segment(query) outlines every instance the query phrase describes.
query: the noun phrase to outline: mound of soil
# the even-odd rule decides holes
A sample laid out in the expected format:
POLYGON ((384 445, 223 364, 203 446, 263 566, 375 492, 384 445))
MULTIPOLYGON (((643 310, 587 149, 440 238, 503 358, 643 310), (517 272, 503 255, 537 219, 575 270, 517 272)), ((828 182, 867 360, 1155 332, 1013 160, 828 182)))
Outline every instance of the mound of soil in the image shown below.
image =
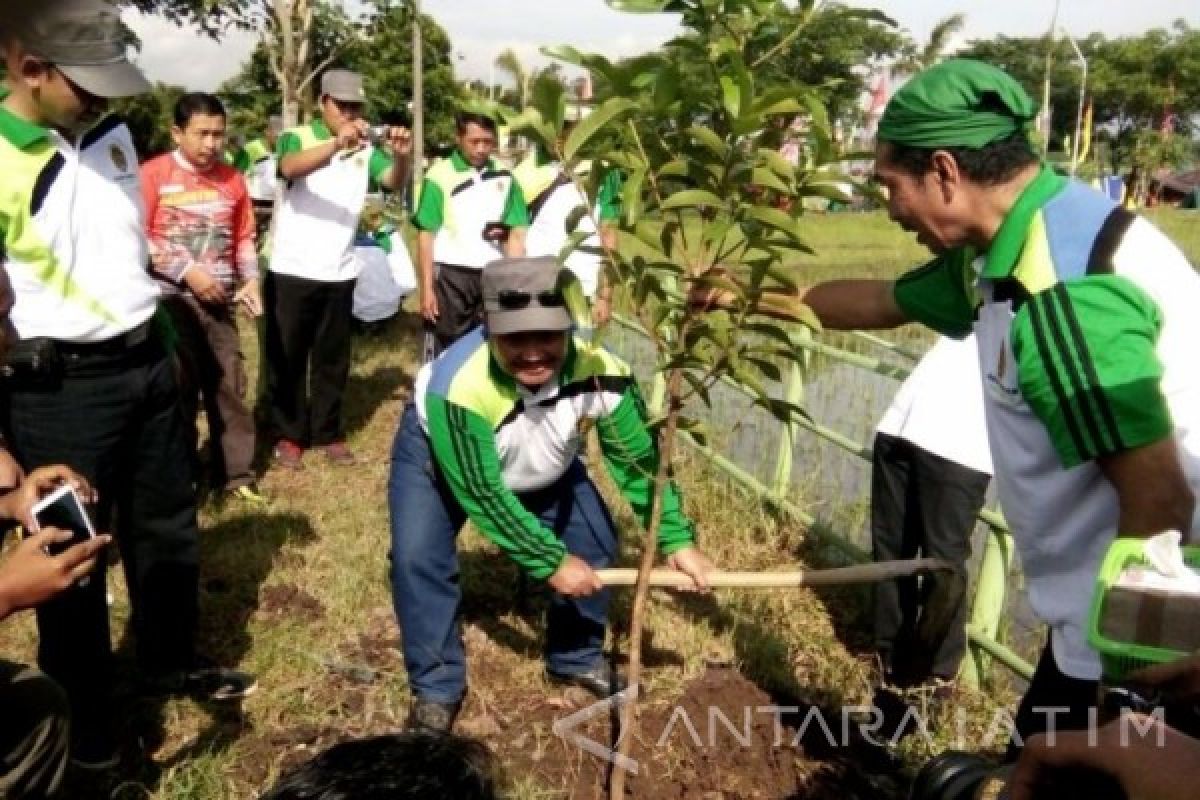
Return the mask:
MULTIPOLYGON (((853 743, 845 744, 840 735, 843 723, 834 715, 824 714, 824 725, 807 712, 787 707, 734 670, 711 668, 670 700, 650 697, 642 705, 640 728, 631 753, 639 769, 627 780, 627 797, 660 800, 772 800, 779 798, 875 799, 900 796, 894 781, 885 775, 873 775, 863 769, 861 754, 853 743)), ((511 698, 490 697, 488 703, 470 702, 458 729, 487 741, 505 766, 510 781, 530 782, 542 790, 559 791, 572 800, 599 800, 606 797, 610 763, 554 732, 554 723, 590 707, 591 697, 575 690, 559 692, 547 687, 546 693, 514 704, 511 698)), ((600 748, 610 748, 615 727, 615 714, 603 709, 573 729, 600 748)))

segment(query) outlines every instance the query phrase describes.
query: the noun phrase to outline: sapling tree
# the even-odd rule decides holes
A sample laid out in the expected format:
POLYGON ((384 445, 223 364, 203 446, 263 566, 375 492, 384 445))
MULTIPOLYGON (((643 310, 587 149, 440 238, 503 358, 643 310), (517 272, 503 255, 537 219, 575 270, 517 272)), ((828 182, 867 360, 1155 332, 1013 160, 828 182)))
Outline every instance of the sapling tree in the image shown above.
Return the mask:
MULTIPOLYGON (((652 421, 659 445, 651 519, 642 539, 640 565, 629 627, 629 680, 634 699, 641 676, 641 655, 650 571, 655 559, 663 488, 671 478, 679 434, 685 430, 702 439, 705 430, 692 409, 711 402, 711 389, 725 375, 750 388, 757 404, 781 419, 803 412, 771 391, 781 378, 781 367, 800 358, 788 329, 755 316, 756 300, 765 289, 794 287, 796 256, 810 252, 802 230, 803 199, 816 196, 843 200, 847 179, 837 164, 847 156, 836 151, 822 87, 797 84, 777 75, 767 80, 765 66, 791 45, 818 10, 816 0, 788 3, 777 0, 607 0, 610 6, 627 12, 680 14, 685 34, 666 44, 661 51, 618 63, 568 47, 547 48, 544 53, 590 72, 599 103, 564 136, 567 103, 564 90, 548 83, 535 92, 530 107, 510 118, 510 124, 554 155, 588 200, 576 214, 592 214, 597 190, 609 170, 617 170, 624 181, 614 247, 603 249, 605 280, 626 292, 625 304, 654 344, 657 373, 665 377, 665 400, 652 421), (710 314, 688 302, 690 290, 705 286, 730 291, 738 300, 730 310, 710 314), (802 140, 798 165, 780 154, 780 143, 789 136, 802 140)), ((622 708, 620 751, 625 756, 636 733, 636 703, 629 702, 622 708)), ((610 787, 612 798, 624 797, 625 771, 616 767, 610 787)), ((887 21, 877 12, 837 8, 834 13, 887 21)), ((575 233, 566 247, 579 247, 588 234, 575 233)), ((817 320, 809 314, 801 320, 814 328, 817 320)))

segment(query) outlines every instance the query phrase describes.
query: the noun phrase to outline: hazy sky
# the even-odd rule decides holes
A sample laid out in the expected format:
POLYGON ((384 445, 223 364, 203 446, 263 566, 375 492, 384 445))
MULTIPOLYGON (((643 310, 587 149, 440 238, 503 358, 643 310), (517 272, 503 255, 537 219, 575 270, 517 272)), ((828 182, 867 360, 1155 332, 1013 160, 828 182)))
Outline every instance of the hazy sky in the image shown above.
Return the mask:
MULTIPOLYGON (((512 46, 530 64, 542 60, 537 50, 541 45, 565 43, 617 57, 650 49, 678 32, 677 19, 668 15, 635 15, 611 11, 602 0, 422 0, 423 10, 437 19, 448 32, 458 55, 459 77, 488 79, 489 67, 497 54, 512 46)), ((141 62, 151 78, 199 89, 211 89, 236 72, 253 47, 254 35, 233 33, 216 45, 193 32, 134 14, 127 19, 144 41, 141 62)), ((1051 0, 849 0, 848 5, 880 8, 921 41, 939 19, 960 11, 968 17, 961 41, 1003 34, 1018 36, 1042 34, 1049 26, 1053 8, 1051 0)), ((1061 0, 1060 24, 1073 35, 1082 36, 1094 31, 1113 36, 1167 26, 1180 17, 1193 26, 1200 26, 1200 3, 1195 0, 1061 0)))

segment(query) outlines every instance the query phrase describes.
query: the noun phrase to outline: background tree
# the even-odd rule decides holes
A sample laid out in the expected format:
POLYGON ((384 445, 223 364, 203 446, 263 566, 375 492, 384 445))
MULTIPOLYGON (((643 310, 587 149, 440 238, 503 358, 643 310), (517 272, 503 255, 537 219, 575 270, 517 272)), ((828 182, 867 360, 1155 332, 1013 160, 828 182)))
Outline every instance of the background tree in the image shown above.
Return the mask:
MULTIPOLYGON (((1195 115, 1200 114, 1200 32, 1179 21, 1170 29, 1154 29, 1141 34, 1109 39, 1095 32, 1077 41, 1089 64, 1088 93, 1093 102, 1096 139, 1106 141, 1114 170, 1129 169, 1135 162, 1152 169, 1137 154, 1154 153, 1154 148, 1145 146, 1146 132, 1162 130, 1166 118, 1175 131, 1186 136, 1192 132, 1195 115)), ((1057 144, 1074 132, 1080 75, 1067 42, 1057 39, 998 36, 990 40, 974 40, 959 54, 993 63, 1011 73, 1034 97, 1040 97, 1043 78, 1043 62, 1030 53, 1044 53, 1047 46, 1053 47, 1053 66, 1050 78, 1053 127, 1050 144, 1057 144)))
POLYGON ((118 100, 112 103, 113 112, 123 117, 130 129, 137 152, 142 160, 173 150, 175 146, 171 134, 175 104, 185 92, 183 88, 158 82, 154 84, 152 91, 144 95, 118 100))
POLYGON ((962 13, 954 13, 938 21, 930 32, 929 39, 918 49, 914 48, 894 65, 897 71, 914 74, 937 64, 944 58, 953 37, 961 31, 966 21, 966 15, 962 13))
POLYGON ((508 75, 514 84, 515 101, 514 106, 519 109, 524 109, 528 103, 530 94, 532 90, 532 76, 518 55, 512 48, 508 48, 498 55, 494 62, 495 67, 508 75))
MULTIPOLYGON (((326 8, 318 19, 313 55, 317 62, 356 70, 364 75, 369 104, 368 114, 376 119, 389 112, 406 112, 412 99, 412 72, 411 43, 412 3, 390 0, 373 0, 368 6, 353 39, 341 46, 326 32, 339 30, 339 24, 324 26, 322 16, 342 14, 339 9, 326 8)), ((424 96, 426 107, 426 141, 429 146, 449 141, 453 136, 453 114, 461 95, 454 74, 449 36, 433 18, 422 14, 425 74, 424 79, 424 96)), ((265 43, 260 43, 240 73, 221 86, 220 93, 229 103, 235 128, 253 133, 262 130, 269 115, 280 112, 280 87, 265 43)), ((304 118, 310 115, 319 85, 319 78, 311 82, 300 100, 304 118)))
MULTIPOLYGON (((793 80, 821 89, 830 118, 852 128, 861 117, 860 100, 875 65, 893 62, 913 50, 912 42, 886 17, 879 13, 865 14, 836 3, 815 7, 812 2, 785 11, 777 20, 764 27, 750 47, 751 55, 773 51, 772 57, 758 68, 759 79, 769 82, 793 80)), ((678 62, 683 83, 706 79, 710 71, 706 52, 696 49, 698 34, 688 33, 665 46, 667 51, 678 62)))

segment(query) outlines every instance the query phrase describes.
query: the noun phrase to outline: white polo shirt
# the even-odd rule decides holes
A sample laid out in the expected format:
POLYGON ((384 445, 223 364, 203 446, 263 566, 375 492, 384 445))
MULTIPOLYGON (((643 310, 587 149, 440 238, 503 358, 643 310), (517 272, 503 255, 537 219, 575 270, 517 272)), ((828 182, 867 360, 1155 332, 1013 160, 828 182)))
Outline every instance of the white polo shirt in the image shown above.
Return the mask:
MULTIPOLYGON (((275 273, 321 282, 342 282, 357 279, 360 265, 354 251, 354 241, 370 182, 381 180, 392 164, 391 158, 378 148, 362 148, 357 150, 338 152, 327 165, 302 178, 289 182, 283 193, 283 200, 277 216, 269 270, 275 273)), ((327 127, 319 118, 311 124, 291 129, 281 135, 277 147, 280 161, 289 154, 310 149, 334 137, 327 127)))
POLYGON ((434 262, 478 270, 504 255, 498 246, 483 238, 484 229, 489 223, 502 222, 512 227, 526 227, 529 223, 523 193, 510 172, 500 168, 491 159, 480 169, 474 168, 456 149, 450 157, 439 161, 431 167, 422 186, 413 223, 420 231, 434 234, 433 255, 434 262))

